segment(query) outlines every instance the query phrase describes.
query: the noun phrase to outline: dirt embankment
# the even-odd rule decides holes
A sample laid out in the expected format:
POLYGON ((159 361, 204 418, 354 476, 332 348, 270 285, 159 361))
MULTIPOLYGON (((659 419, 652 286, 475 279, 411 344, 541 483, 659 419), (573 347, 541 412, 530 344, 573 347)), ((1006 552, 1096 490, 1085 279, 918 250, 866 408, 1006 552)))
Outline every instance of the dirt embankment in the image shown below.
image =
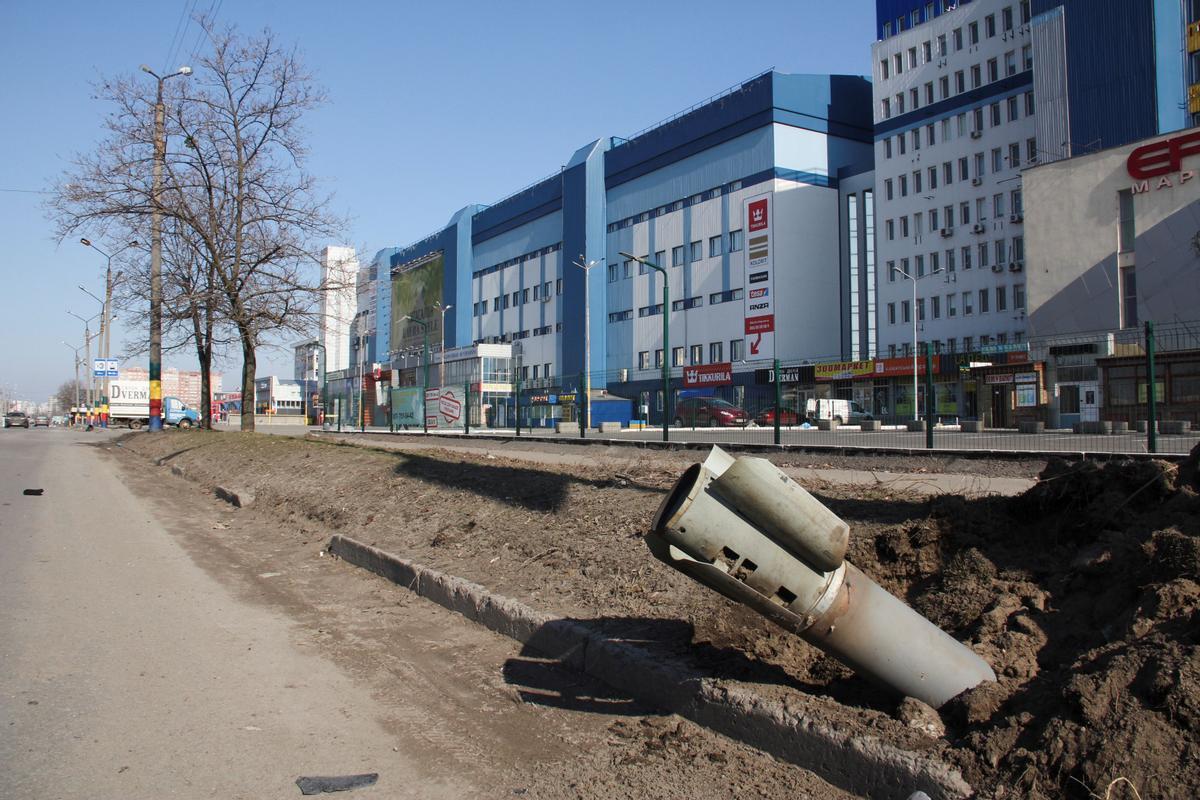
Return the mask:
MULTIPOLYGON (((1181 466, 1158 462, 1050 463, 1037 486, 1019 498, 918 497, 823 486, 808 487, 851 525, 851 561, 989 660, 1001 679, 966 694, 942 708, 946 736, 933 738, 904 723, 896 699, 865 683, 830 658, 651 559, 640 540, 661 497, 678 475, 657 467, 543 469, 503 459, 451 453, 398 454, 275 437, 198 433, 127 438, 124 445, 151 458, 167 456, 197 481, 249 488, 257 498, 249 512, 294 528, 298 542, 339 531, 553 612, 574 616, 690 664, 719 680, 745 683, 836 724, 878 735, 910 748, 930 750, 957 764, 984 797, 1104 797, 1112 780, 1124 776, 1147 799, 1200 797, 1200 499, 1197 495, 1197 451, 1181 466)), ((1109 798, 1134 797, 1125 783, 1116 784, 1109 798)))

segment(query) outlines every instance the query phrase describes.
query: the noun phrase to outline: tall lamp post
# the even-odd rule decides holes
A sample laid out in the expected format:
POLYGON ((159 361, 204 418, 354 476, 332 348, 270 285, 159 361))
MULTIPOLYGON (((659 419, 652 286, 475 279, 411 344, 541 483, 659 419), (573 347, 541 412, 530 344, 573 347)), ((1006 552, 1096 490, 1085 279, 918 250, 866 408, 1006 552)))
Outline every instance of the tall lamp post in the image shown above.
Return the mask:
POLYGON ((445 362, 445 316, 446 312, 453 308, 453 305, 444 305, 439 301, 434 306, 434 310, 440 312, 441 318, 441 325, 440 332, 441 336, 440 351, 439 386, 445 386, 445 378, 444 374, 445 362))
POLYGON ((428 432, 427 398, 429 383, 429 355, 428 326, 427 322, 416 318, 410 315, 404 315, 402 319, 415 323, 421 326, 423 331, 423 384, 422 405, 423 427, 424 432, 428 432))
MULTIPOLYGON (((91 362, 90 343, 94 337, 90 331, 90 322, 96 319, 101 315, 97 314, 85 319, 85 318, 68 310, 67 313, 71 316, 83 322, 85 326, 84 337, 85 365, 91 362)), ((89 384, 87 392, 87 398, 89 406, 92 406, 94 383, 94 373, 89 380, 89 384)))
POLYGON ((309 351, 311 352, 319 348, 321 350, 320 371, 320 379, 322 403, 322 422, 323 428, 328 429, 328 425, 326 418, 328 413, 327 396, 327 353, 325 345, 319 341, 315 341, 310 346, 309 351))
POLYGON ((669 388, 671 351, 670 350, 669 327, 670 306, 669 291, 669 279, 667 271, 662 267, 646 259, 634 256, 621 250, 620 255, 642 264, 660 273, 663 279, 663 363, 662 367, 663 397, 663 403, 662 438, 664 442, 669 441, 669 427, 670 397, 669 388))
POLYGON ((589 300, 590 278, 590 270, 605 260, 603 258, 585 262, 585 257, 581 254, 578 261, 572 263, 585 271, 585 285, 584 304, 585 308, 584 327, 584 388, 583 418, 581 422, 581 427, 586 429, 589 425, 591 420, 590 407, 591 398, 590 365, 590 304, 589 300))
POLYGON ((62 343, 74 352, 75 384, 75 407, 78 408, 80 404, 80 392, 79 369, 81 361, 79 354, 81 348, 72 346, 63 339, 62 343))
MULTIPOLYGON (((912 340, 913 388, 913 420, 919 420, 918 393, 918 339, 917 286, 917 280, 924 275, 914 277, 899 267, 894 267, 895 271, 905 278, 911 281, 913 290, 913 298, 910 310, 912 325, 912 340)), ((942 270, 936 269, 927 274, 939 274, 942 270)))
POLYGON ((151 202, 152 210, 151 266, 150 273, 149 411, 149 431, 162 431, 161 346, 162 329, 161 224, 162 216, 160 200, 163 167, 165 160, 165 108, 163 102, 163 83, 171 77, 191 75, 192 69, 183 65, 175 72, 161 77, 144 64, 140 68, 157 80, 157 87, 154 114, 154 145, 153 178, 151 202))
MULTIPOLYGON (((115 277, 112 271, 112 258, 128 249, 139 246, 139 242, 135 240, 131 241, 120 249, 110 254, 95 245, 88 238, 81 238, 80 242, 85 246, 97 251, 106 258, 105 289, 105 298, 101 301, 103 316, 101 327, 103 355, 104 359, 111 359, 111 328, 113 317, 111 313, 111 302, 114 280, 119 279, 122 274, 119 270, 115 277)), ((106 374, 104 381, 103 395, 106 399, 109 393, 110 382, 109 378, 106 374)), ((90 291, 81 286, 79 288, 98 300, 90 291)))

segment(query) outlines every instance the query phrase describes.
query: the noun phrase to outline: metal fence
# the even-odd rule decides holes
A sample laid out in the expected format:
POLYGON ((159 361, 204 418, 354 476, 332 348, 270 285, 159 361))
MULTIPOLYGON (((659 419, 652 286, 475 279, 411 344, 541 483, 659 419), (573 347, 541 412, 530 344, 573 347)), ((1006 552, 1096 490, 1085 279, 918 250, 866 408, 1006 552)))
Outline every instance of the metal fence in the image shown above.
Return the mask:
POLYGON ((1183 454, 1200 442, 1200 323, 1179 322, 978 346, 964 352, 923 344, 916 355, 910 351, 851 362, 832 358, 785 362, 773 360, 678 364, 685 357, 708 354, 709 348, 684 347, 672 351, 672 364, 647 363, 647 357, 661 359, 661 353, 643 355, 643 368, 547 375, 523 366, 510 367, 506 381, 442 386, 393 388, 361 403, 351 396, 329 406, 344 427, 456 433, 502 432, 516 436, 586 437, 632 440, 887 449, 1183 454))

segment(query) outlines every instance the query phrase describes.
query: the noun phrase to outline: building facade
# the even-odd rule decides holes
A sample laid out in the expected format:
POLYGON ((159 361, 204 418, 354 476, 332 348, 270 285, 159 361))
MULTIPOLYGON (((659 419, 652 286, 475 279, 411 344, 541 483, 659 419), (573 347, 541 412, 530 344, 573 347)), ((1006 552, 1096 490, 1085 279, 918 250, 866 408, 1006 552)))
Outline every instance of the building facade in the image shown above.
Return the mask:
POLYGON ((321 296, 319 341, 325 348, 329 371, 345 369, 349 364, 351 329, 357 310, 357 281, 359 270, 357 254, 353 248, 342 246, 327 246, 321 253, 321 281, 328 288, 321 296))

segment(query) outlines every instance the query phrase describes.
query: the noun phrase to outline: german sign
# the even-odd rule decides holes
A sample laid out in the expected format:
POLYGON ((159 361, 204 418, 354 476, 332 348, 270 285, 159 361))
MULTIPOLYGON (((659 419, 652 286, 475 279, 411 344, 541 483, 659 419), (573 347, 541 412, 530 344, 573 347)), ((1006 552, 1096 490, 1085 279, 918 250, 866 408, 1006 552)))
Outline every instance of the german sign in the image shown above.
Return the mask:
POLYGON ((684 387, 691 388, 732 385, 732 362, 724 362, 712 364, 685 367, 683 372, 684 387))
POLYGON ((743 218, 746 242, 745 251, 744 333, 747 352, 751 356, 762 357, 774 351, 774 335, 775 327, 773 277, 772 205, 773 193, 769 192, 749 198, 745 201, 743 218))

